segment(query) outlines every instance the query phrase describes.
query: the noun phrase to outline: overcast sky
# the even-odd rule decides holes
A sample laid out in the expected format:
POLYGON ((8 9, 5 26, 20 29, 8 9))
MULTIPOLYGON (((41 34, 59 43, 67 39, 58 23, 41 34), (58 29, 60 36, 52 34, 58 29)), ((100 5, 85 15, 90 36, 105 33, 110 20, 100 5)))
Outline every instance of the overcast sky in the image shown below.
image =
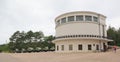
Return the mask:
POLYGON ((55 25, 54 21, 55 17, 56 17, 61 14, 68 12, 75 11, 92 11, 103 14, 103 15, 107 16, 106 22, 107 20, 107 26, 112 26, 118 29, 120 26, 120 0, 0 0, 0 44, 6 43, 6 39, 8 43, 9 42, 9 38, 12 34, 18 30, 21 31, 26 31, 26 32, 30 30, 35 31, 43 31, 45 35, 55 35, 55 25))

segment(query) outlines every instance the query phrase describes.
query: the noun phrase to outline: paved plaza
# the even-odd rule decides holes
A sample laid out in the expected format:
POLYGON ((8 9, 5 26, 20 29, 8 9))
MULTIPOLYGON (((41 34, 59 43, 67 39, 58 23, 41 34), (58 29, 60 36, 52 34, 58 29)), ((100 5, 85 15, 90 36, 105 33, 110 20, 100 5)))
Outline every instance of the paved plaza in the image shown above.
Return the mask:
POLYGON ((112 51, 111 52, 107 52, 103 53, 104 52, 98 53, 61 53, 47 52, 33 53, 0 53, 0 62, 120 62, 120 50, 116 50, 118 51, 116 53, 112 51))

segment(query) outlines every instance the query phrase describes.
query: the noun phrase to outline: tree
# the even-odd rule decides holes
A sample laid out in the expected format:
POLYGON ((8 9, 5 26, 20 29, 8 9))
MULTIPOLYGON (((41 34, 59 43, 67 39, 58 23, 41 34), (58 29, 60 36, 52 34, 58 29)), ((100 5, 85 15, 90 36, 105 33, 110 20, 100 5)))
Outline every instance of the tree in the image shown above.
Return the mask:
POLYGON ((16 50, 20 52, 22 52, 22 48, 24 47, 25 35, 26 35, 24 31, 23 32, 17 31, 10 37, 10 41, 9 46, 12 51, 16 51, 16 50))
POLYGON ((55 44, 51 42, 53 41, 51 40, 54 40, 54 37, 52 35, 44 37, 44 43, 46 46, 47 48, 48 46, 48 50, 52 50, 50 49, 55 48, 55 44))
POLYGON ((8 44, 2 44, 4 45, 0 45, 0 52, 9 52, 10 50, 8 46, 8 44))
POLYGON ((119 47, 120 45, 120 27, 117 31, 117 41, 116 43, 119 47))
POLYGON ((44 36, 43 32, 39 31, 40 32, 35 32, 34 35, 34 39, 36 40, 33 40, 37 42, 42 41, 42 39, 44 36))
POLYGON ((110 25, 107 31, 107 35, 109 39, 113 39, 115 41, 113 42, 108 43, 111 45, 113 45, 117 42, 115 42, 116 37, 116 32, 114 27, 110 27, 110 25))
POLYGON ((114 42, 109 42, 110 45, 116 45, 120 46, 120 27, 117 31, 114 27, 110 27, 110 25, 107 31, 107 34, 108 38, 112 39, 113 41, 114 42))
POLYGON ((43 32, 39 31, 40 32, 34 32, 30 30, 31 31, 29 31, 25 33, 24 31, 20 32, 21 31, 17 31, 10 37, 10 41, 9 45, 10 49, 14 52, 14 51, 21 52, 25 51, 26 49, 26 51, 30 49, 28 48, 31 48, 35 50, 37 48, 42 48, 42 45, 45 45, 41 43, 43 42, 44 35, 43 32))

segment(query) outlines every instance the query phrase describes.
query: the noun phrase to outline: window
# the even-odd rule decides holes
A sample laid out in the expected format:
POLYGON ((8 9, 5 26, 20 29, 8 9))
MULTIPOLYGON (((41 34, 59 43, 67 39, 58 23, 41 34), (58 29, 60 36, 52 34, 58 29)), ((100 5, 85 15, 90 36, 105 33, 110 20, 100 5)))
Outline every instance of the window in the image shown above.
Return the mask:
POLYGON ((81 44, 79 45, 78 46, 78 50, 82 50, 82 44, 81 44))
POLYGON ((60 24, 60 20, 58 20, 57 23, 58 26, 60 24))
POLYGON ((66 34, 65 38, 69 37, 67 36, 66 34))
POLYGON ((83 21, 83 15, 77 15, 76 17, 76 21, 83 21))
POLYGON ((96 45, 96 50, 99 50, 99 45, 96 45))
POLYGON ((92 16, 85 16, 85 21, 92 21, 92 16))
POLYGON ((75 36, 78 37, 78 35, 75 36))
POLYGON ((61 50, 64 50, 64 45, 61 45, 61 50))
POLYGON ((68 18, 68 22, 73 21, 74 21, 74 16, 69 16, 68 18))
POLYGON ((98 35, 97 38, 99 37, 98 35))
POLYGON ((61 21, 61 23, 66 23, 66 18, 62 18, 61 21))
POLYGON ((97 37, 97 35, 94 36, 97 37))
POLYGON ((73 50, 73 45, 69 45, 69 50, 73 50))
POLYGON ((94 16, 93 15, 93 20, 96 22, 98 22, 98 18, 94 16))
POLYGON ((105 36, 105 32, 104 25, 102 25, 103 36, 105 36))
POLYGON ((91 37, 92 37, 92 35, 88 35, 91 37))
POLYGON ((69 34, 68 37, 70 37, 69 34))
POLYGON ((95 44, 92 45, 95 46, 95 44))
POLYGON ((88 50, 92 50, 92 47, 89 43, 88 48, 88 50))
POLYGON ((57 50, 59 50, 59 46, 57 46, 57 50))
POLYGON ((75 37, 75 35, 72 36, 75 37))

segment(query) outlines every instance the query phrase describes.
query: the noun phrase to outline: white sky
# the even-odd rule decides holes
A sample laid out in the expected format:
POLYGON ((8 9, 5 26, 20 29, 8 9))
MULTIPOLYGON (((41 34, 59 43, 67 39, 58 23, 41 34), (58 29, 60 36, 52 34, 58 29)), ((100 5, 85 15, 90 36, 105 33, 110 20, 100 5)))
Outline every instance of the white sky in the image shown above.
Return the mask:
POLYGON ((107 20, 107 26, 112 26, 118 29, 120 26, 120 0, 0 0, 0 44, 6 43, 6 39, 8 43, 9 42, 9 38, 12 34, 18 30, 21 31, 26 31, 26 32, 30 30, 35 31, 43 31, 45 35, 55 35, 55 26, 54 21, 55 17, 56 17, 61 14, 68 12, 75 11, 92 11, 103 14, 103 15, 107 16, 106 22, 107 20))

